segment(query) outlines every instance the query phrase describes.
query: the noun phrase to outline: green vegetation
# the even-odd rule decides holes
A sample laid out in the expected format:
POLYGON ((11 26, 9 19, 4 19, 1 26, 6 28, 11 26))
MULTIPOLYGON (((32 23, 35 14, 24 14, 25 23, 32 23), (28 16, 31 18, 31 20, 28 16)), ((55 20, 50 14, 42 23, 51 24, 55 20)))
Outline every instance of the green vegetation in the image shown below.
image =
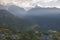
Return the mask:
POLYGON ((19 31, 14 31, 8 28, 1 27, 0 30, 0 37, 1 37, 3 33, 4 37, 0 38, 1 40, 5 39, 3 40, 13 40, 11 39, 20 40, 39 40, 37 39, 41 36, 40 33, 35 33, 35 31, 31 30, 33 31, 28 31, 24 33, 19 32, 21 31, 17 32, 19 31), (15 38, 14 39, 14 37, 15 37, 15 38))
POLYGON ((24 31, 30 30, 33 29, 33 26, 36 25, 31 22, 29 22, 29 21, 18 17, 9 12, 5 10, 0 10, 0 24, 1 28, 2 26, 6 27, 4 26, 11 28, 13 30, 17 29, 23 32, 24 31))
POLYGON ((42 34, 45 34, 43 36, 46 34, 52 35, 52 39, 55 40, 60 40, 57 38, 60 37, 59 34, 60 36, 60 32, 58 35, 58 33, 54 33, 50 34, 47 32, 35 31, 33 30, 27 31, 23 33, 18 30, 19 31, 14 31, 8 28, 2 27, 0 29, 0 40, 40 40, 42 37, 43 39, 42 34))
POLYGON ((43 38, 47 36, 47 38, 45 40, 48 38, 48 40, 50 36, 50 39, 56 40, 60 40, 59 37, 60 37, 60 33, 59 32, 55 33, 51 32, 53 33, 50 33, 46 31, 43 31, 39 30, 41 31, 36 31, 35 28, 37 28, 38 25, 36 25, 24 19, 22 19, 16 16, 5 10, 0 10, 0 40, 36 40, 45 39, 43 38))

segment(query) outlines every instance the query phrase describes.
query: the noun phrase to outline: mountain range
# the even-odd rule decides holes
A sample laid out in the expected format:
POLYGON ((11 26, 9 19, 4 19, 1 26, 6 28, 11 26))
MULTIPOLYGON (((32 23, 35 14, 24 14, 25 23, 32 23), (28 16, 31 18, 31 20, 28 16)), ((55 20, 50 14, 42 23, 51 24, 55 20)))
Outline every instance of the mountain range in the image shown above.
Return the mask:
POLYGON ((4 27, 4 26, 12 29, 13 30, 14 30, 26 31, 30 30, 34 28, 35 24, 33 24, 33 23, 28 21, 28 20, 23 19, 16 16, 6 10, 0 10, 0 27, 4 27))
POLYGON ((39 25, 40 26, 35 29, 39 30, 51 30, 49 29, 53 30, 57 30, 60 31, 60 9, 53 7, 55 8, 44 8, 36 7, 38 8, 34 8, 28 11, 26 16, 24 17, 27 19, 39 25))
MULTIPOLYGON (((31 9, 27 11, 24 10, 24 9, 14 5, 9 5, 11 6, 7 6, 7 10, 5 7, 6 10, 10 12, 14 15, 20 17, 18 18, 23 18, 23 20, 27 20, 31 21, 31 22, 36 24, 40 26, 38 26, 34 29, 39 30, 49 30, 50 29, 55 30, 59 30, 60 32, 60 9, 54 7, 52 8, 46 8, 36 7, 31 9)), ((29 28, 28 26, 27 28, 29 28)), ((0 8, 1 8, 1 7, 0 6, 0 8)), ((18 24, 18 23, 17 22, 17 24, 18 24)))

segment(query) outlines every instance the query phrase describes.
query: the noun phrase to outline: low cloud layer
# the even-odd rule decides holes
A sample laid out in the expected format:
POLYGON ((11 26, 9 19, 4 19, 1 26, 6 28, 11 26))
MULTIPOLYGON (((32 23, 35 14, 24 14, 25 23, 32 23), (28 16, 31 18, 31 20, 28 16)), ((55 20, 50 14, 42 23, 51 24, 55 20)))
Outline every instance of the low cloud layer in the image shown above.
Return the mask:
POLYGON ((41 7, 56 7, 60 8, 60 0, 36 0, 38 1, 34 0, 32 2, 32 4, 37 5, 41 7))
POLYGON ((60 8, 60 0, 0 0, 1 4, 6 4, 4 5, 8 4, 12 4, 22 7, 35 7, 37 5, 41 7, 55 7, 60 8))

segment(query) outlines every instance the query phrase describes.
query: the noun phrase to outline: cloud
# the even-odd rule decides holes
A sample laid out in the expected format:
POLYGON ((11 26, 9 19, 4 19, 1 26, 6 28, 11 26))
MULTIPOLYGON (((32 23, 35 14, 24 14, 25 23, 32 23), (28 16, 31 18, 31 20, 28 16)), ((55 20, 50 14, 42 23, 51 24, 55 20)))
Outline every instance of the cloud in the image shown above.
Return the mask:
POLYGON ((2 0, 2 3, 6 4, 4 5, 8 4, 12 4, 22 7, 35 7, 37 5, 41 7, 55 7, 60 8, 60 0, 2 0))
POLYGON ((38 1, 34 0, 32 1, 32 5, 33 4, 37 5, 41 7, 60 7, 60 3, 59 0, 36 0, 38 1))

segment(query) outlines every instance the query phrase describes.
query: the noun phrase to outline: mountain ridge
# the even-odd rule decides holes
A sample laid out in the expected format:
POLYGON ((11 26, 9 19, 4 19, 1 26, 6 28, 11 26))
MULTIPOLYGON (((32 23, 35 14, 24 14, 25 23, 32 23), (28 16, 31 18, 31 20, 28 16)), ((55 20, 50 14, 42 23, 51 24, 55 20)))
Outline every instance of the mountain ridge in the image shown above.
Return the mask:
POLYGON ((29 20, 22 19, 14 15, 11 15, 13 14, 5 10, 0 10, 0 27, 1 27, 5 26, 10 28, 14 30, 17 29, 21 31, 24 31, 31 30, 33 26, 34 25, 36 24, 32 24, 34 23, 27 21, 29 20))

